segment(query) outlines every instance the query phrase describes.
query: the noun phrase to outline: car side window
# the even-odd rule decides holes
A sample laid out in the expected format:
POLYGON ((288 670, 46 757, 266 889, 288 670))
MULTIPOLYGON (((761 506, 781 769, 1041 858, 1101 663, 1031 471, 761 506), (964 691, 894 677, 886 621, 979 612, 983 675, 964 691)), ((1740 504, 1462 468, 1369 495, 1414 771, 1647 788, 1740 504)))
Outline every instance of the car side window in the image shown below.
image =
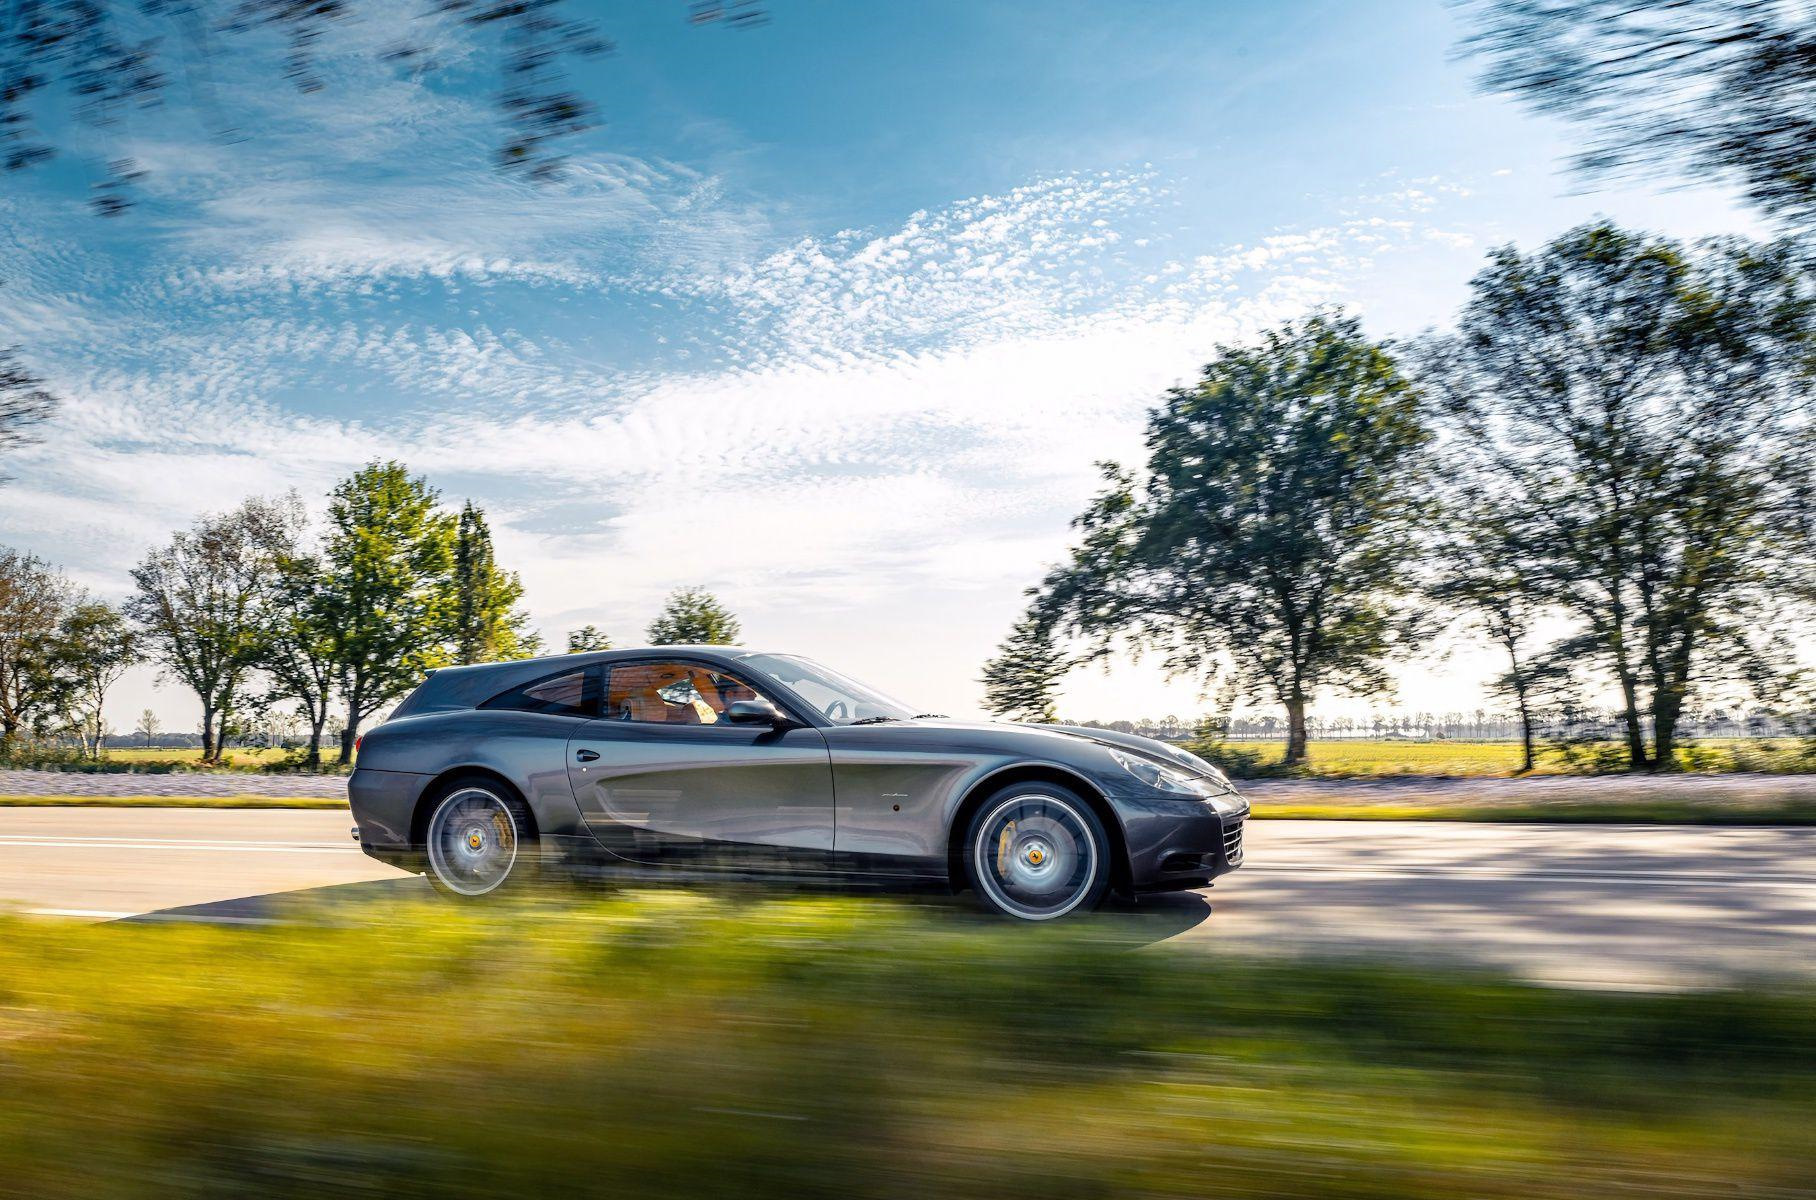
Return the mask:
POLYGON ((488 709, 505 709, 558 715, 584 717, 591 715, 588 680, 589 670, 581 669, 531 683, 503 693, 479 706, 488 709))
POLYGON ((647 723, 700 725, 721 723, 728 707, 735 701, 762 698, 756 690, 732 675, 695 663, 675 661, 616 664, 608 669, 603 718, 647 723))

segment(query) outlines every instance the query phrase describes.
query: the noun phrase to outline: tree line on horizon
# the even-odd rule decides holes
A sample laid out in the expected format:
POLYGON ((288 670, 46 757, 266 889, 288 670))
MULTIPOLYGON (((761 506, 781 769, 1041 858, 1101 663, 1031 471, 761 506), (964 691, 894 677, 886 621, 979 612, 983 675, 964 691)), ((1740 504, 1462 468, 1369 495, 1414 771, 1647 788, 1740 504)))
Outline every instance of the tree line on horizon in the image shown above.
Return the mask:
MULTIPOLYGON (((334 486, 321 529, 313 528, 300 496, 251 497, 229 512, 205 516, 146 554, 131 572, 135 590, 121 606, 111 605, 72 587, 59 571, 37 557, 0 547, 0 759, 14 755, 24 739, 74 734, 87 757, 98 757, 107 731, 103 710, 107 693, 131 666, 149 662, 200 701, 203 762, 218 762, 228 739, 250 717, 280 709, 294 711, 310 730, 305 765, 320 765, 324 732, 338 712, 338 762, 349 763, 362 726, 440 667, 532 657, 543 649, 521 606, 522 581, 498 565, 485 513, 470 501, 451 513, 425 479, 391 460, 369 464, 334 486)), ((677 588, 647 631, 651 644, 735 641, 737 619, 703 587, 677 588)), ((569 652, 611 648, 607 635, 591 624, 568 635, 569 652)), ((137 726, 149 742, 157 723, 148 710, 137 726)))
POLYGON ((1317 694, 1383 695, 1389 664, 1429 651, 1435 635, 1460 623, 1504 655, 1492 689, 1516 710, 1530 770, 1540 717, 1593 679, 1613 685, 1626 764, 1632 770, 1673 768, 1684 711, 1700 688, 1743 685, 1766 706, 1810 711, 1810 669, 1796 654, 1816 604, 1816 450, 1809 391, 1816 374, 1816 277, 1807 243, 1723 238, 1689 246, 1601 222, 1570 231, 1534 253, 1499 248, 1476 278, 1454 329, 1399 344, 1369 339, 1355 316, 1327 310, 1220 349, 1193 385, 1173 388, 1149 414, 1144 468, 1101 463, 1104 488, 1076 519, 1072 552, 1029 592, 1029 608, 983 671, 987 706, 998 715, 1050 720, 1061 679, 1118 648, 1159 655, 1170 673, 1222 686, 1224 720, 1235 701, 1276 703, 1287 715, 1285 766, 1305 760, 1309 712, 1317 694))

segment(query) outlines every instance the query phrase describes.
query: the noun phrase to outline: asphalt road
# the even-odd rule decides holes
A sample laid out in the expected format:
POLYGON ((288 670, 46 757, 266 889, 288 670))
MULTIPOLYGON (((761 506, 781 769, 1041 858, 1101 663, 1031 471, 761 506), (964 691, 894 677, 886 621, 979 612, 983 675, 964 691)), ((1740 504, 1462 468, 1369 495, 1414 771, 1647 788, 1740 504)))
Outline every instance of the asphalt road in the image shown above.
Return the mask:
MULTIPOLYGON (((1250 951, 1315 949, 1499 966, 1541 980, 1592 986, 1669 987, 1713 984, 1757 974, 1816 975, 1816 829, 1486 825, 1432 822, 1258 821, 1249 828, 1247 866, 1205 892, 1155 898, 1110 914, 1149 942, 1250 951)), ((0 808, 0 903, 48 917, 100 920, 152 914, 155 918, 261 922, 284 918, 289 897, 300 894, 379 912, 388 896, 427 894, 427 884, 369 860, 349 841, 347 813, 330 811, 0 808)))

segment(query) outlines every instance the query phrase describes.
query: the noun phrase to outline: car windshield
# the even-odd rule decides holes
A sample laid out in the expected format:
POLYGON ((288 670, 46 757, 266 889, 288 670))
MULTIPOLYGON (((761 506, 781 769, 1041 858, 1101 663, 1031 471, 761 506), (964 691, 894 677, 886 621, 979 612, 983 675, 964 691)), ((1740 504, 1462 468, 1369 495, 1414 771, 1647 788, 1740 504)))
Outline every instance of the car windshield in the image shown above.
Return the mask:
POLYGON ((915 709, 826 667, 806 659, 790 655, 751 654, 740 657, 740 662, 786 686, 830 720, 838 724, 910 719, 918 714, 915 709))

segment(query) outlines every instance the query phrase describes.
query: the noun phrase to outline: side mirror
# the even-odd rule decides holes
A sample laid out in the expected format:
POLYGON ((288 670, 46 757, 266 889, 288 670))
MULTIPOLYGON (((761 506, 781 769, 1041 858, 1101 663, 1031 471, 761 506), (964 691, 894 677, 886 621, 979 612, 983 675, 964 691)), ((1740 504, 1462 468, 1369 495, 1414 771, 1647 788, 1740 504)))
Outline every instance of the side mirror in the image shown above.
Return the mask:
POLYGON ((790 723, 785 714, 767 699, 759 698, 733 701, 726 710, 725 716, 728 721, 735 724, 764 724, 775 726, 790 723))

